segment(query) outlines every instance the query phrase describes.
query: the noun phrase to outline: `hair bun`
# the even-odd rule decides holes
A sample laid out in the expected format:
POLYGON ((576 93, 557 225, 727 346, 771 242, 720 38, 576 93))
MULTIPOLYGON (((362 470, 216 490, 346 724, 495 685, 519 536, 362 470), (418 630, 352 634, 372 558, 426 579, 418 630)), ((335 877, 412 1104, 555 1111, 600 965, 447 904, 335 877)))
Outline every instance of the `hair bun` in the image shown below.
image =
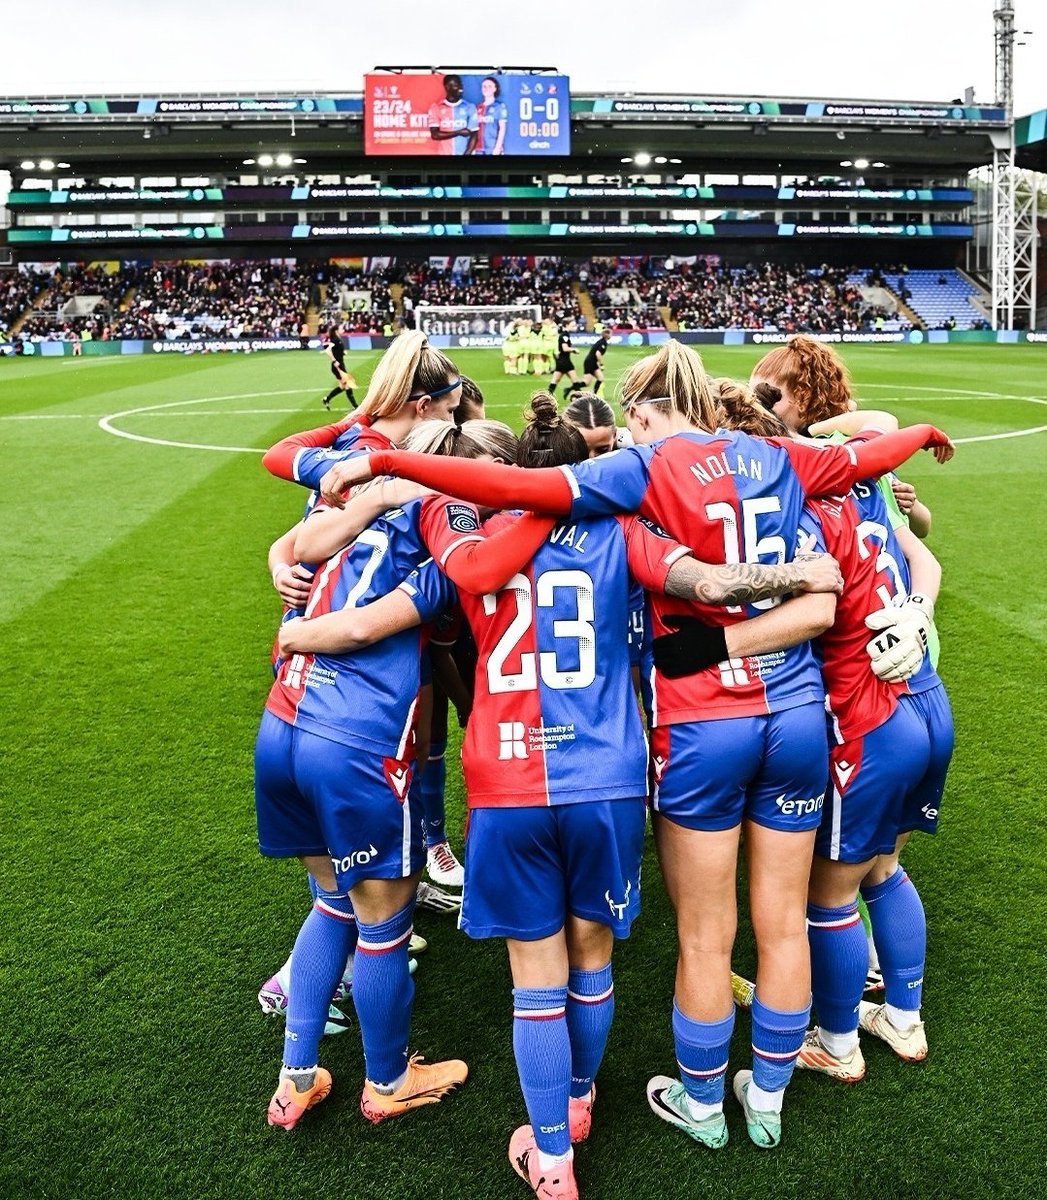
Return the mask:
POLYGON ((536 393, 531 397, 530 409, 527 415, 528 421, 542 429, 556 429, 562 422, 555 396, 545 391, 536 393))
POLYGON ((771 409, 781 400, 782 396, 781 388, 767 381, 760 381, 753 389, 753 393, 758 402, 766 408, 771 409))

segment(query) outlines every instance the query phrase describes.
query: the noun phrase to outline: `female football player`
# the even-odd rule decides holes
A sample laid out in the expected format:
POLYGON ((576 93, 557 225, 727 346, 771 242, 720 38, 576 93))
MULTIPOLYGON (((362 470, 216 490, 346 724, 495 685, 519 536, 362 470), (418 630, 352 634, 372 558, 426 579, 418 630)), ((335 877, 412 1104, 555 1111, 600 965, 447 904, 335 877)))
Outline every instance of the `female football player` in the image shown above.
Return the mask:
MULTIPOLYGON (((281 667, 266 706, 256 748, 256 792, 260 848, 268 856, 301 858, 315 885, 316 902, 299 935, 292 959, 284 1066, 268 1114, 270 1124, 290 1128, 331 1090, 330 1075, 317 1064, 317 1047, 355 933, 353 995, 364 1044, 366 1080, 360 1109, 375 1123, 439 1099, 467 1077, 463 1062, 425 1065, 405 1058, 413 991, 406 962, 423 849, 420 811, 411 799, 412 747, 423 640, 419 626, 455 602, 454 588, 432 562, 419 528, 444 521, 460 535, 447 552, 446 572, 480 588, 497 587, 528 559, 550 523, 521 524, 501 544, 507 559, 495 572, 474 570, 471 531, 479 524, 471 506, 429 496, 393 510, 324 562, 310 527, 323 524, 323 510, 304 524, 297 554, 319 562, 304 617, 283 624, 280 633, 281 667)), ((489 453, 491 447, 442 421, 417 431, 429 450, 472 455, 489 453)))
POLYGON ((592 393, 583 391, 575 396, 563 414, 565 420, 579 430, 586 442, 589 459, 633 443, 628 429, 616 427, 614 412, 609 404, 592 393))
MULTIPOLYGON (((816 649, 826 687, 831 770, 826 803, 817 838, 809 890, 808 923, 817 1026, 807 1034, 796 1065, 851 1083, 865 1077, 865 1063, 858 1040, 859 1024, 884 1040, 904 1059, 918 1062, 928 1052, 919 1010, 926 944, 924 914, 915 889, 898 864, 898 853, 913 828, 935 833, 954 736, 948 700, 926 654, 926 618, 937 594, 941 570, 933 556, 908 530, 905 554, 895 536, 882 491, 867 482, 856 484, 849 496, 807 502, 802 524, 840 563, 845 582, 832 627, 817 640, 816 649), (877 930, 885 948, 892 996, 884 1006, 860 1002, 866 986, 866 942, 859 917, 859 887, 875 898, 877 930), (864 653, 869 626, 896 632, 883 665, 874 659, 875 676, 864 653), (910 656, 902 626, 907 612, 918 626, 915 657, 910 656)), ((725 427, 765 433, 769 423, 780 423, 767 408, 724 400, 746 390, 719 380, 725 427)), ((780 398, 776 387, 761 382, 762 402, 780 398)), ((880 426, 896 424, 886 413, 865 415, 880 426)))
MULTIPOLYGON (((615 1006, 610 958, 615 937, 625 937, 639 908, 646 787, 646 745, 632 683, 627 633, 644 598, 628 584, 630 569, 646 585, 693 598, 698 583, 712 590, 715 574, 655 527, 634 518, 599 516, 557 525, 526 567, 498 595, 459 594, 479 649, 474 705, 463 749, 470 822, 461 926, 470 936, 506 938, 514 985, 514 1049, 530 1122, 515 1132, 508 1151, 514 1168, 542 1197, 577 1197, 570 1146, 588 1136, 597 1074, 615 1006)), ((589 449, 578 431, 559 416, 552 396, 536 392, 517 458, 522 466, 552 466, 586 460, 589 449)), ((797 585, 808 566, 771 580, 773 591, 797 585)), ((498 516, 486 523, 486 532, 512 526, 512 517, 498 516)), ((746 567, 747 575, 775 574, 760 567, 746 567)), ((830 588, 836 580, 834 564, 825 577, 830 588)), ((444 557, 440 545, 429 545, 438 561, 444 557)), ((453 532, 442 530, 443 540, 453 545, 453 532)))

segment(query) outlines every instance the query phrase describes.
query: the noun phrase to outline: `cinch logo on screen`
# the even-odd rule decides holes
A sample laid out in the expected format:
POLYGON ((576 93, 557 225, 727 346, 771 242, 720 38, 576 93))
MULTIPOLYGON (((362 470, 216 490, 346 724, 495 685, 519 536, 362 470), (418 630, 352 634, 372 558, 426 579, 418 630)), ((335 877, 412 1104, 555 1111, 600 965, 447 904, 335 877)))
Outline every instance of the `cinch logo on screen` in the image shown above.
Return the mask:
POLYGON ((523 759, 527 757, 527 749, 524 739, 525 728, 523 722, 498 722, 500 743, 498 756, 500 760, 505 760, 517 758, 523 759))
POLYGON ((379 853, 372 843, 368 849, 357 850, 340 859, 332 858, 331 860, 335 871, 345 872, 359 866, 367 866, 379 853))
POLYGON ((793 815, 800 816, 810 814, 818 811, 823 807, 824 793, 812 798, 797 800, 787 800, 784 793, 775 799, 776 806, 780 809, 783 815, 793 815))

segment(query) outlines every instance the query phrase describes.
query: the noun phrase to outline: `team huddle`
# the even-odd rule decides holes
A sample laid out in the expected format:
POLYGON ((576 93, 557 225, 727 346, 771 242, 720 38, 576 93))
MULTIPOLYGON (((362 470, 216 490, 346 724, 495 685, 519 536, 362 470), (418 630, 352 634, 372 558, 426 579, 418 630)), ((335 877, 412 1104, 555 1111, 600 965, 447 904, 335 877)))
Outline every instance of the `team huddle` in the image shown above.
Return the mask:
POLYGON ((509 1162, 540 1198, 578 1197, 573 1147, 588 1137, 614 1011, 613 950, 640 915, 640 867, 648 818, 677 925, 679 955, 671 1023, 676 1068, 646 1083, 651 1111, 712 1151, 728 1142, 724 1105, 730 1040, 741 1003, 750 1009, 753 1061, 731 1083, 752 1143, 767 1150, 781 1142, 783 1096, 796 1067, 851 1082, 865 1075, 860 1028, 911 1061, 928 1054, 920 1012, 927 929, 920 898, 898 859, 912 830, 935 832, 954 738, 948 700, 937 672, 933 615, 941 568, 922 542, 931 514, 891 472, 920 448, 947 462, 954 448, 940 430, 856 409, 843 366, 832 349, 801 337, 763 357, 748 384, 708 377, 698 354, 674 340, 631 365, 620 384, 627 440, 606 401, 576 388, 564 414, 548 392, 534 393, 522 435, 483 417, 482 395, 420 332, 396 338, 352 417, 281 441, 264 458, 269 471, 311 490, 306 517, 274 543, 269 566, 285 606, 256 753, 256 803, 261 853, 303 861, 314 901, 275 990, 287 1020, 283 1064, 267 1120, 289 1130, 332 1089, 318 1045, 351 994, 364 1046, 363 1116, 376 1123, 438 1101, 467 1080, 466 1063, 409 1057, 414 906, 445 894, 420 879, 462 886, 459 926, 468 937, 505 939, 513 982, 513 1047, 528 1119, 509 1138, 509 1162), (463 871, 449 846, 442 816, 443 752, 450 703, 465 729, 462 760, 469 816, 463 871), (758 965, 752 986, 732 974, 739 847, 744 847, 758 965), (863 1001, 869 980, 882 981, 884 1004, 863 1001))

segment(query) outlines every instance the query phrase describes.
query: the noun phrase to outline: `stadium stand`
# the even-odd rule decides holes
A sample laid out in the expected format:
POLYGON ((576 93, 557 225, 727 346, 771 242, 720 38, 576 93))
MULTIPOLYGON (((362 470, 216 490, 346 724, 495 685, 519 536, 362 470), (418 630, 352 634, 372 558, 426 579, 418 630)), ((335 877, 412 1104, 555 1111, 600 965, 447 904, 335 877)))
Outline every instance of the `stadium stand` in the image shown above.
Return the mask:
MULTIPOLYGON (((914 269, 893 279, 893 289, 900 295, 903 289, 908 295, 904 297, 907 304, 920 318, 927 327, 937 329, 947 328, 958 329, 985 328, 988 324, 983 313, 972 305, 971 300, 982 294, 981 290, 959 270, 914 269)), ((892 279, 888 275, 887 285, 892 287, 892 279)))
POLYGON ((816 267, 800 264, 730 264, 713 255, 690 262, 631 256, 620 261, 504 258, 466 269, 441 268, 423 260, 394 261, 371 272, 322 264, 290 266, 261 260, 233 264, 165 263, 149 268, 127 265, 114 272, 75 265, 49 276, 44 270, 10 276, 0 287, 0 329, 22 318, 21 335, 38 339, 69 339, 88 330, 93 338, 181 339, 297 336, 304 320, 313 334, 322 323, 337 322, 350 332, 379 335, 401 323, 410 328, 418 305, 453 306, 540 305, 546 316, 584 328, 593 319, 615 330, 775 330, 781 332, 907 331, 913 325, 900 305, 906 304, 926 327, 976 328, 985 321, 969 302, 980 290, 958 271, 816 267))

